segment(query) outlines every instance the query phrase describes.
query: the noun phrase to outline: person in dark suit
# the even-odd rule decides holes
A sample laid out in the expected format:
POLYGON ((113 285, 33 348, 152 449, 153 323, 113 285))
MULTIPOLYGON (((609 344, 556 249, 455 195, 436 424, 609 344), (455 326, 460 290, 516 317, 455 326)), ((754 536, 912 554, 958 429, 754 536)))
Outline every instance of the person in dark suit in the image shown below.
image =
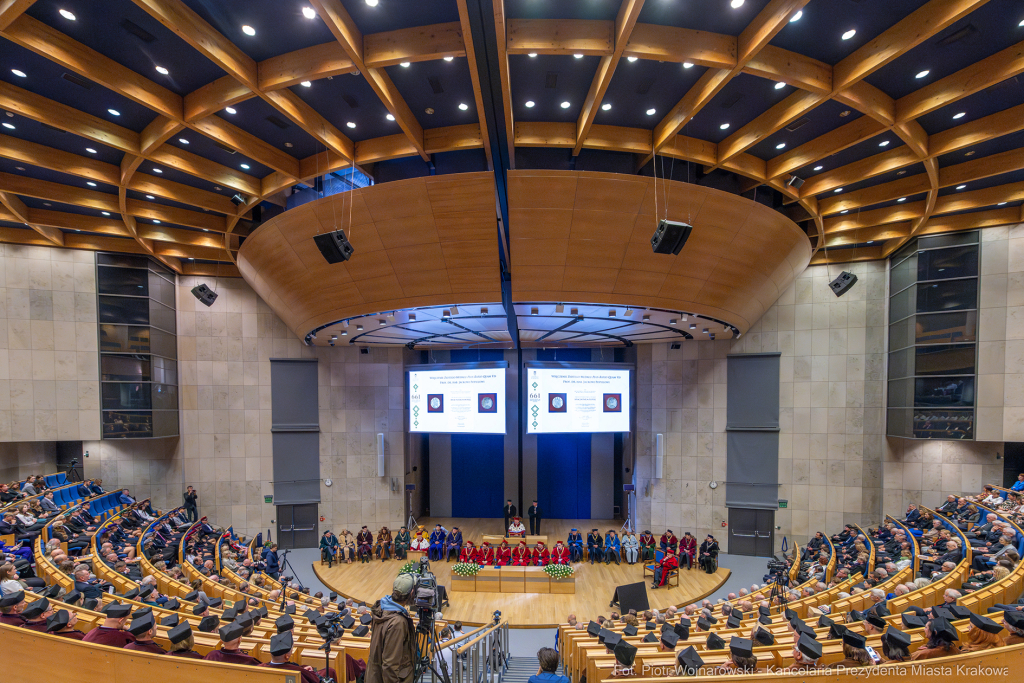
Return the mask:
POLYGON ((507 536, 507 531, 509 527, 511 519, 517 515, 517 507, 513 504, 511 499, 508 499, 503 511, 504 515, 504 529, 503 533, 507 536))
POLYGON ((535 499, 532 505, 528 510, 530 526, 530 535, 539 535, 541 532, 540 528, 541 524, 542 515, 537 501, 535 499))
POLYGON ((185 493, 183 494, 184 500, 184 505, 188 521, 193 523, 198 520, 197 506, 198 494, 192 486, 188 486, 185 493))

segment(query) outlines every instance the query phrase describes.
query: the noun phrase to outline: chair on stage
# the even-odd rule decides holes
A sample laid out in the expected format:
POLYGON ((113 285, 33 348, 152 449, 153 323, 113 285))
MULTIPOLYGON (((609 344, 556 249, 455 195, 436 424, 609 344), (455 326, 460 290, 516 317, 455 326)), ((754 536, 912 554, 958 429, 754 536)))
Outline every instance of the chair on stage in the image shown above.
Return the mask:
MULTIPOLYGON (((644 574, 645 580, 649 574, 652 578, 652 583, 654 578, 656 569, 665 555, 665 551, 656 550, 654 563, 644 565, 644 574)), ((679 568, 670 569, 664 585, 674 585, 678 587, 679 583, 679 568)))

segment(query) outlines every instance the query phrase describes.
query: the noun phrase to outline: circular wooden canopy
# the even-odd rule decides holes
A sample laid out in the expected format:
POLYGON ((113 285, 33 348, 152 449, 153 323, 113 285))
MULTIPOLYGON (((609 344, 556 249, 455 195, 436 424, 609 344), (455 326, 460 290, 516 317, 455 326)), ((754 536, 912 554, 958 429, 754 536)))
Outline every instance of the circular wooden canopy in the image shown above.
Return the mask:
MULTIPOLYGON (((619 331, 605 339, 610 343, 663 339, 637 330, 646 323, 677 326, 683 315, 700 329, 714 324, 716 333, 744 333, 809 263, 812 250, 804 232, 792 221, 771 208, 730 193, 680 182, 604 173, 541 170, 509 173, 511 292, 521 327, 536 331, 535 338, 566 323, 563 310, 557 316, 551 304, 601 305, 600 318, 619 331), (679 256, 654 254, 649 243, 659 217, 691 223, 694 230, 679 256)), ((488 173, 469 173, 398 181, 322 198, 281 214, 256 229, 238 251, 238 270, 297 336, 323 345, 342 332, 353 343, 410 344, 431 336, 433 344, 511 344, 502 302, 493 176, 488 173), (328 265, 314 243, 315 234, 343 228, 356 251, 349 262, 328 265)), ((565 337, 554 336, 544 343, 556 344, 565 337)))

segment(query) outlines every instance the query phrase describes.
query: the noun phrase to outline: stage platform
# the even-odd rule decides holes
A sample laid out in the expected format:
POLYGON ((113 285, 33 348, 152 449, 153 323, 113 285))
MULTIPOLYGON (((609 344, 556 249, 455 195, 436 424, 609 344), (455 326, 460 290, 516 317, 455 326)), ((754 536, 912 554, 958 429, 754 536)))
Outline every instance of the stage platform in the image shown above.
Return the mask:
MULTIPOLYGON (((617 586, 644 580, 642 563, 616 565, 580 563, 576 565, 576 593, 568 595, 554 594, 522 594, 449 592, 450 607, 443 611, 445 619, 475 625, 489 622, 497 608, 512 627, 552 627, 563 622, 572 612, 582 619, 590 619, 600 615, 608 616, 612 610, 607 606, 617 586)), ((330 568, 313 562, 314 572, 323 584, 341 595, 371 604, 391 591, 391 585, 402 562, 394 560, 383 562, 377 560, 369 563, 337 564, 330 568)), ((681 570, 679 584, 647 591, 651 608, 664 609, 670 605, 683 606, 711 595, 730 577, 730 569, 720 568, 714 575, 697 570, 681 570)), ((503 519, 436 518, 419 520, 429 531, 438 521, 450 530, 454 524, 462 530, 464 539, 479 545, 481 537, 499 532, 503 519)), ((578 527, 585 538, 590 529, 597 528, 604 534, 610 529, 619 530, 622 520, 543 520, 542 533, 553 540, 567 538, 570 528, 578 527)), ((431 567, 440 585, 451 586, 451 562, 431 562, 431 567)))

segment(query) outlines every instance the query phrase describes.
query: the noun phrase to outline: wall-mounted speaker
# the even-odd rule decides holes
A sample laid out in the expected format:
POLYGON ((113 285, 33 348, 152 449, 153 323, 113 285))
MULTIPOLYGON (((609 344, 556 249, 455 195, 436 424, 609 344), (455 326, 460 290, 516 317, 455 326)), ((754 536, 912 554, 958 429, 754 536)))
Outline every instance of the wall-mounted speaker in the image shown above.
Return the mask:
POLYGON ((327 262, 333 264, 349 260, 353 254, 354 248, 348 240, 343 230, 335 230, 335 231, 314 235, 314 241, 327 262))
POLYGON ((660 433, 656 434, 655 449, 654 478, 659 479, 663 478, 664 452, 664 435, 660 433))
POLYGON ((385 477, 385 473, 384 433, 378 433, 376 436, 377 462, 378 477, 385 477))

